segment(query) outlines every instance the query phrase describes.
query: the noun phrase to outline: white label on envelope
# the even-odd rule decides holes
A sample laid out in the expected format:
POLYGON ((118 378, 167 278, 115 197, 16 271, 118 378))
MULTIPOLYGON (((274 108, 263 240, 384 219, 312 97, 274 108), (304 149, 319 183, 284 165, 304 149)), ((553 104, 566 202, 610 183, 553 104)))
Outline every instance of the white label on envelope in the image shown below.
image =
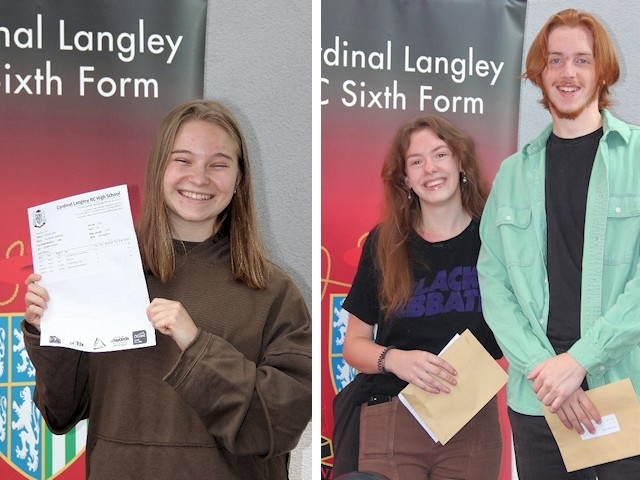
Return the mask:
POLYGON ((598 424, 592 420, 592 422, 596 430, 593 434, 585 430, 585 432, 581 436, 582 440, 587 440, 598 437, 618 432, 620 431, 620 427, 617 420, 615 414, 609 414, 611 415, 602 416, 602 423, 598 424))

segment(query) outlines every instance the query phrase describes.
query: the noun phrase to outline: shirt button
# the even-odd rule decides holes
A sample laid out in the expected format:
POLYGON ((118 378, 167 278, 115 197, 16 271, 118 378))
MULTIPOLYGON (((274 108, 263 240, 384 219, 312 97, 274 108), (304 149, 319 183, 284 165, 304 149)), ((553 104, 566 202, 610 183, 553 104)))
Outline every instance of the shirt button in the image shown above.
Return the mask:
POLYGON ((511 215, 507 215, 505 218, 505 220, 510 221, 512 220, 512 216, 511 215))
POLYGON ((615 210, 616 213, 621 213, 621 209, 620 207, 616 207, 615 210))

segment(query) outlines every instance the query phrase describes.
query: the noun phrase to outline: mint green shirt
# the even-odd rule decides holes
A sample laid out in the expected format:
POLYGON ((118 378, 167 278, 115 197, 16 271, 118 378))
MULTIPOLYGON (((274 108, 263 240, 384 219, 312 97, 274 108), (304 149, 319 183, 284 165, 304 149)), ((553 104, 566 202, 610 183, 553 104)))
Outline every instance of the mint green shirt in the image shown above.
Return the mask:
MULTIPOLYGON (((629 377, 640 398, 640 198, 640 127, 629 125, 612 116, 607 110, 603 110, 603 133, 594 161, 587 197, 582 268, 581 337, 568 352, 586 369, 589 387, 593 388, 629 377)), ((555 355, 546 333, 549 305, 549 293, 546 260, 545 155, 546 143, 552 128, 550 124, 540 136, 503 162, 494 181, 481 221, 480 233, 482 244, 477 266, 485 319, 492 330, 509 363, 509 379, 507 385, 507 403, 516 412, 531 415, 542 415, 542 407, 526 377, 536 365, 555 355)))

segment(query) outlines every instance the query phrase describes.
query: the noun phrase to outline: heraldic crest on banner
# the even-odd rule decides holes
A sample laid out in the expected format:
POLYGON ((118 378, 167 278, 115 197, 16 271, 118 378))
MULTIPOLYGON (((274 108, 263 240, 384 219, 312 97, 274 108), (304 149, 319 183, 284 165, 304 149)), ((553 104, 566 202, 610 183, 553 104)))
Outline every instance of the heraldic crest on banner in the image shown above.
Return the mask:
POLYGON ((348 321, 349 313, 341 307, 346 297, 346 294, 333 294, 330 296, 331 314, 331 325, 330 350, 329 360, 331 369, 332 379, 336 393, 343 389, 350 381, 351 383, 358 371, 345 362, 343 356, 343 347, 348 321))
POLYGON ((76 441, 76 429, 64 436, 53 435, 47 428, 33 400, 35 384, 35 369, 27 354, 20 325, 24 315, 1 314, 0 319, 0 454, 5 461, 28 478, 38 479, 47 478, 66 468, 67 464, 72 463, 84 451, 86 437, 80 433, 85 427, 84 423, 80 426, 76 441))

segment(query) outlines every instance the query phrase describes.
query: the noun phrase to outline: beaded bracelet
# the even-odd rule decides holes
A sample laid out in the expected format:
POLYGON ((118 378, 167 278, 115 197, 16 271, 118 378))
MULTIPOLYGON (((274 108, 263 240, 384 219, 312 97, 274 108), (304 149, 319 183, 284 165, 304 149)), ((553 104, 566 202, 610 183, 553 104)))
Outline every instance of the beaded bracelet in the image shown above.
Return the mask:
POLYGON ((396 348, 395 346, 391 345, 387 346, 385 346, 381 352, 379 357, 378 360, 378 370, 380 374, 386 374, 387 372, 385 368, 385 358, 388 352, 392 349, 396 348))

